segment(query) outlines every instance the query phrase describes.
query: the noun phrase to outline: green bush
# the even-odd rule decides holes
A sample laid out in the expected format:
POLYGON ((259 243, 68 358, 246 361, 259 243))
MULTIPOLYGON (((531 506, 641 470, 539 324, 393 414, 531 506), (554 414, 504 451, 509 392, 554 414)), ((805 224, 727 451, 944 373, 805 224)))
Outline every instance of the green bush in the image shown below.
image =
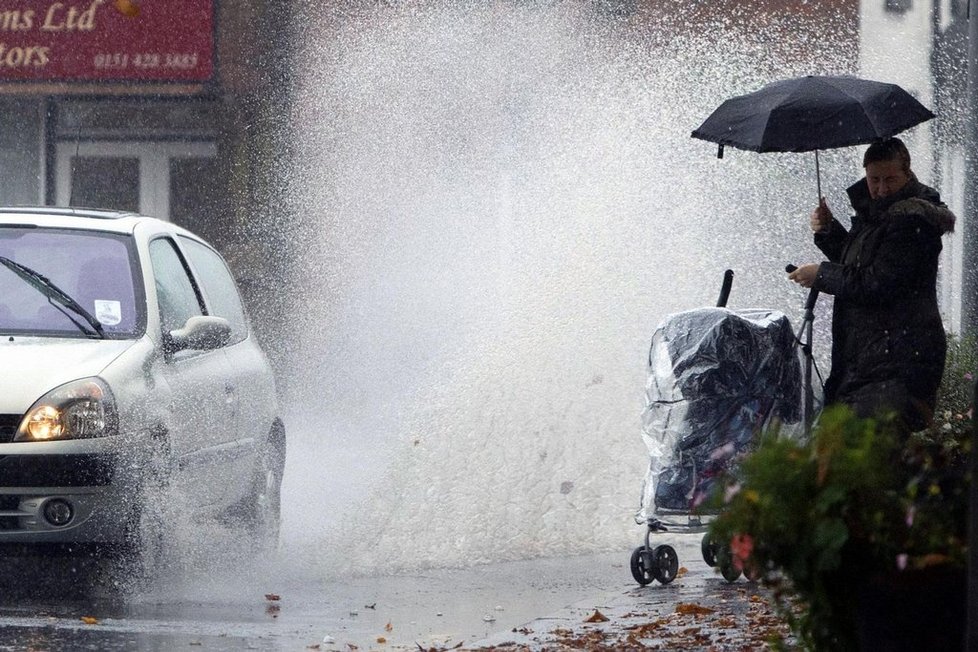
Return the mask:
POLYGON ((710 525, 711 540, 730 547, 735 564, 757 574, 776 589, 776 597, 800 642, 809 649, 830 650, 856 649, 856 596, 859 587, 882 575, 937 565, 964 567, 967 542, 967 453, 970 447, 972 391, 977 358, 974 338, 950 338, 946 369, 933 427, 902 441, 885 422, 857 418, 844 406, 824 410, 808 442, 782 436, 776 428, 761 435, 756 450, 743 460, 734 476, 720 483, 710 505, 720 514, 710 525))

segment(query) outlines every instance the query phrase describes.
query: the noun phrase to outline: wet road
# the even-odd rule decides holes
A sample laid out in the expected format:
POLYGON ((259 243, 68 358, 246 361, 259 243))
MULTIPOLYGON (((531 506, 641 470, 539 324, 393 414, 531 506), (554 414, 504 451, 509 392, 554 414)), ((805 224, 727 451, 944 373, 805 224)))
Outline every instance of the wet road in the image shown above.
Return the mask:
POLYGON ((100 565, 59 560, 3 562, 4 587, 0 604, 0 650, 95 650, 252 649, 261 650, 350 649, 350 643, 362 650, 418 649, 418 645, 444 648, 480 640, 496 632, 506 631, 582 599, 621 592, 632 585, 627 566, 628 555, 626 551, 567 558, 508 562, 474 567, 375 577, 325 577, 319 574, 298 572, 293 559, 246 560, 225 554, 175 562, 162 579, 143 587, 116 584, 100 565))
MULTIPOLYGON (((347 554, 343 540, 337 544, 323 533, 339 529, 343 514, 351 510, 369 511, 370 478, 382 477, 377 457, 351 445, 333 447, 328 468, 323 467, 318 440, 299 436, 293 441, 284 484, 282 548, 269 558, 256 558, 240 531, 210 523, 177 521, 170 536, 171 554, 164 571, 154 582, 138 586, 109 572, 105 565, 83 560, 0 560, 0 652, 83 650, 306 650, 318 644, 320 650, 379 650, 418 649, 417 643, 437 648, 472 643, 552 613, 581 600, 620 593, 635 586, 627 566, 631 549, 613 553, 496 563, 461 569, 439 569, 393 575, 380 568, 374 576, 348 576, 335 569, 347 554)), ((404 532, 405 546, 410 546, 413 532, 404 532)), ((642 532, 636 527, 636 544, 642 532)))

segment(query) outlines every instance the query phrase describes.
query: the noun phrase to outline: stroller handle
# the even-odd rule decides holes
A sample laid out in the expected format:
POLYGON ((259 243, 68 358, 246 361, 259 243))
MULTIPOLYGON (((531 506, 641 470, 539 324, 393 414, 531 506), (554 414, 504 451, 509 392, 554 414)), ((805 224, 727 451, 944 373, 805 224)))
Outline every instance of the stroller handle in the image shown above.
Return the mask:
POLYGON ((720 293, 716 306, 721 308, 726 307, 732 285, 734 274, 733 270, 727 269, 724 273, 724 275, 720 293))

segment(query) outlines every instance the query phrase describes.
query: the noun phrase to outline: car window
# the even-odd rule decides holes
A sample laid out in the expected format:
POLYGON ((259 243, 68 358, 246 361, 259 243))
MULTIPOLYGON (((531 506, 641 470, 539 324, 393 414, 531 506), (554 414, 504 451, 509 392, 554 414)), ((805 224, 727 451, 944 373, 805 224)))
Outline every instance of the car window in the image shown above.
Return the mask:
POLYGON ((243 305, 234 280, 224 260, 212 249, 190 238, 180 236, 180 241, 196 273, 202 288, 210 314, 224 318, 230 323, 232 329, 231 342, 242 341, 247 335, 247 322, 243 305))
MULTIPOLYGON (((128 235, 89 230, 4 226, 0 228, 0 257, 29 269, 43 276, 74 300, 101 324, 107 338, 132 338, 141 335, 145 327, 144 295, 132 237, 128 235)), ((69 337, 85 337, 84 333, 72 320, 84 323, 84 319, 67 308, 59 308, 45 294, 5 265, 0 265, 0 333, 69 337)))
POLYGON ((203 315, 200 302, 183 262, 172 241, 166 238, 159 238, 152 241, 149 247, 160 311, 161 326, 165 332, 182 328, 190 317, 203 315))

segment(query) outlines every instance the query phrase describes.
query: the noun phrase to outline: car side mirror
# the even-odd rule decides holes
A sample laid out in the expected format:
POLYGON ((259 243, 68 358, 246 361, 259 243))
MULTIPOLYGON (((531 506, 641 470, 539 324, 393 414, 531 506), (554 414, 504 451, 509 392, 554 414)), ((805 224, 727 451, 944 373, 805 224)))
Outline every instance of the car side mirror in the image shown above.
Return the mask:
POLYGON ((224 346, 229 341, 231 334, 231 327, 228 321, 224 318, 212 316, 194 316, 189 318, 182 328, 174 330, 169 332, 170 348, 172 352, 184 350, 213 350, 224 346))

